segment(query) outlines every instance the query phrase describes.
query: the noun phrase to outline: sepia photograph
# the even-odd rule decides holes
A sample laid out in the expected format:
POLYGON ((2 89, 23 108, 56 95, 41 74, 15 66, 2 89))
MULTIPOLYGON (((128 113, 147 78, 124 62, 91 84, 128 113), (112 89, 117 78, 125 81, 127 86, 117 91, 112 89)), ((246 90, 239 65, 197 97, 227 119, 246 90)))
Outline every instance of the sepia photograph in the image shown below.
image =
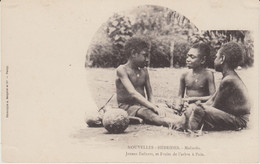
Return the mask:
POLYGON ((246 1, 226 0, 165 1, 161 2, 155 0, 143 1, 129 0, 121 2, 117 0, 101 1, 48 1, 23 1, 2 1, 2 98, 1 102, 2 130, 2 162, 57 162, 150 163, 199 163, 203 162, 212 163, 259 163, 259 109, 258 105, 259 89, 259 2, 255 0, 246 1))

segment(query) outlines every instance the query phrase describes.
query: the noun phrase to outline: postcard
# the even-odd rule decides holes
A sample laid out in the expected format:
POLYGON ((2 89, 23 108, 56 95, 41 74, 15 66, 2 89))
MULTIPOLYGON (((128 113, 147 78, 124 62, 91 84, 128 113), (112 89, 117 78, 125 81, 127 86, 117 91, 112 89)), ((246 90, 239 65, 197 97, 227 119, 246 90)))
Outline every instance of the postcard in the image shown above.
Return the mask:
POLYGON ((7 163, 38 162, 135 163, 222 163, 259 163, 259 22, 259 0, 196 0, 192 1, 184 0, 110 0, 104 1, 84 0, 59 0, 53 1, 45 0, 25 1, 15 0, 2 2, 1 15, 2 56, 1 107, 2 161, 7 163))

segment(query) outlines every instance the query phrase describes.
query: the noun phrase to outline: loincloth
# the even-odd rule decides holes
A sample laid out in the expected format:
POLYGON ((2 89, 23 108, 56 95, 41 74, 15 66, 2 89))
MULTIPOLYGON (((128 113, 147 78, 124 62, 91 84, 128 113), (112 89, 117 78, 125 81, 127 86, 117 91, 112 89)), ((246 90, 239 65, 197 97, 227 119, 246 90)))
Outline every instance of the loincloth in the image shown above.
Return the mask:
POLYGON ((137 116, 137 112, 141 109, 148 109, 148 108, 138 104, 129 104, 119 103, 118 106, 119 108, 123 109, 127 112, 129 116, 135 116, 133 117, 137 116))

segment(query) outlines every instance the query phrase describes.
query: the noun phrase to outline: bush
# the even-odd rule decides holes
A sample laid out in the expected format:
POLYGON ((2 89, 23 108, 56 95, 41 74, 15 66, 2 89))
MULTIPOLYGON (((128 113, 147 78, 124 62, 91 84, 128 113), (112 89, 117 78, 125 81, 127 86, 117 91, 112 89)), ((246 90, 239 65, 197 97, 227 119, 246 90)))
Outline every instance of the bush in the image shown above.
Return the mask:
POLYGON ((169 42, 160 38, 153 37, 152 39, 151 37, 151 47, 150 54, 151 52, 150 62, 150 66, 153 67, 168 67, 170 66, 169 55, 170 53, 170 49, 169 42))
POLYGON ((129 15, 131 19, 123 13, 116 13, 104 24, 96 34, 94 38, 100 38, 92 42, 93 44, 87 54, 86 66, 99 67, 116 67, 121 64, 126 62, 128 58, 124 52, 124 47, 126 40, 133 36, 140 36, 148 39, 150 43, 150 67, 169 67, 171 63, 171 58, 170 49, 171 41, 175 41, 175 48, 173 54, 173 65, 176 67, 185 66, 186 55, 188 47, 188 39, 191 34, 199 30, 193 25, 192 25, 188 19, 174 11, 167 8, 163 8, 158 6, 153 6, 145 5, 132 10, 129 15))
POLYGON ((209 45, 211 49, 210 58, 208 62, 208 66, 211 68, 215 67, 214 66, 214 62, 215 56, 220 47, 224 44, 231 41, 237 42, 243 47, 244 51, 243 61, 240 64, 241 67, 250 67, 252 66, 254 61, 253 40, 249 31, 233 30, 210 30, 208 31, 204 31, 201 33, 196 34, 191 37, 192 42, 195 43, 199 42, 203 42, 209 45))
POLYGON ((186 66, 186 60, 187 54, 190 48, 190 44, 187 42, 176 42, 174 46, 174 50, 173 55, 174 55, 173 60, 173 65, 176 67, 182 67, 186 66))

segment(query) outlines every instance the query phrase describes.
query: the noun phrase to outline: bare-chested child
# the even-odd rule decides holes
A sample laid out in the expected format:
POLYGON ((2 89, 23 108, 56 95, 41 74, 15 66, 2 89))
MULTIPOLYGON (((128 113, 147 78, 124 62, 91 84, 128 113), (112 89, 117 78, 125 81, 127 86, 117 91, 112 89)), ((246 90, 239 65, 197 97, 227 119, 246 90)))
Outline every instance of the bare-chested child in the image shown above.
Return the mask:
POLYGON ((161 126, 161 125, 165 126, 176 125, 176 120, 172 118, 166 117, 166 111, 157 107, 153 101, 153 96, 148 71, 146 67, 148 60, 148 46, 147 42, 142 39, 138 38, 131 38, 126 42, 125 49, 125 53, 129 56, 127 63, 119 66, 116 70, 117 77, 116 82, 117 99, 119 108, 126 110, 129 116, 134 116, 139 117, 143 119, 145 123, 157 125, 161 126))
POLYGON ((187 65, 191 70, 182 74, 180 80, 179 95, 178 93, 179 99, 179 100, 177 104, 179 105, 179 103, 184 101, 190 103, 196 102, 197 101, 206 102, 215 92, 215 87, 214 76, 212 72, 206 69, 207 60, 208 60, 210 52, 210 49, 206 44, 202 43, 197 43, 192 46, 187 55, 186 63, 187 65))
POLYGON ((190 130, 196 130, 200 128, 203 123, 204 125, 204 130, 238 130, 246 127, 249 119, 250 109, 251 108, 248 93, 246 88, 244 84, 238 75, 235 71, 235 68, 238 66, 242 59, 242 50, 239 44, 233 42, 229 42, 221 47, 216 55, 216 58, 214 62, 215 70, 221 72, 223 76, 223 78, 217 91, 206 103, 198 104, 197 105, 193 104, 188 108, 187 113, 192 113, 185 115, 190 116, 188 126, 190 130))

